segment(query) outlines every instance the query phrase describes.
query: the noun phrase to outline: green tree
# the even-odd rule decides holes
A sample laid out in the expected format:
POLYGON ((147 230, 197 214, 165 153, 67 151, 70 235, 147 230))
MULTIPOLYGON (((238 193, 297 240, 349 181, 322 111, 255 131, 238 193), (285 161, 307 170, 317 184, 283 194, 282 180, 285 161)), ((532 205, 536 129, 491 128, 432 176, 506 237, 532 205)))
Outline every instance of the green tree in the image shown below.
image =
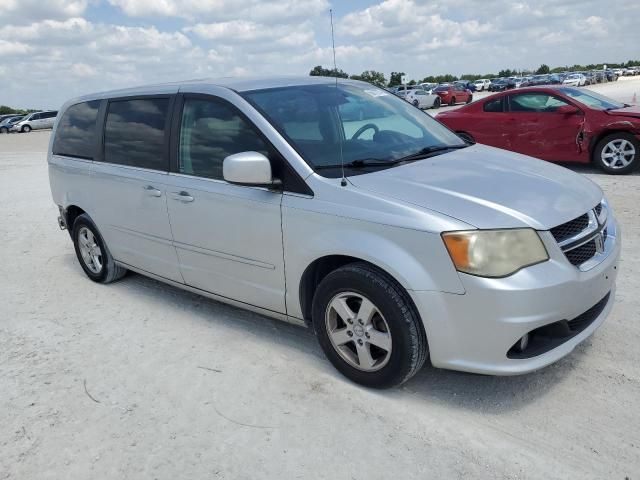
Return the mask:
POLYGON ((326 69, 321 66, 315 66, 309 73, 310 76, 323 76, 332 77, 345 78, 349 78, 348 74, 340 69, 326 69))
POLYGON ((361 75, 353 75, 349 78, 364 81, 380 87, 385 87, 387 83, 386 79, 383 73, 381 72, 371 70, 363 71, 361 75))
POLYGON ((498 73, 498 77, 509 77, 514 76, 516 72, 509 69, 503 69, 505 70, 500 70, 498 73))
POLYGON ((539 74, 548 74, 550 71, 549 65, 543 64, 537 69, 536 73, 539 74))
POLYGON ((406 74, 403 72, 392 72, 390 76, 390 79, 388 85, 390 87, 391 87, 403 84, 402 83, 401 78, 406 74))

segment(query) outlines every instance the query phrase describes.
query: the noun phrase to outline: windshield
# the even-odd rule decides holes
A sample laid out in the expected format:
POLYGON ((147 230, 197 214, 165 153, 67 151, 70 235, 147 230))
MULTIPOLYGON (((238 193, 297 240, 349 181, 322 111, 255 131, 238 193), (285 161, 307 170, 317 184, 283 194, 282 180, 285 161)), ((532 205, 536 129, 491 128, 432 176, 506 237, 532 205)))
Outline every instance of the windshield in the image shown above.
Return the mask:
MULTIPOLYGON (((319 169, 321 174, 330 177, 341 176, 340 161, 340 151, 345 164, 355 165, 365 163, 369 166, 376 163, 390 167, 390 163, 428 149, 460 148, 466 145, 460 138, 430 116, 389 92, 375 87, 346 84, 316 84, 250 91, 243 93, 244 97, 257 108, 288 141, 314 170, 319 169)), ((369 172, 355 167, 344 172, 348 175, 369 172)))
POLYGON ((600 110, 608 110, 624 108, 626 105, 604 96, 589 90, 580 90, 572 88, 564 88, 562 92, 573 99, 589 107, 600 110))

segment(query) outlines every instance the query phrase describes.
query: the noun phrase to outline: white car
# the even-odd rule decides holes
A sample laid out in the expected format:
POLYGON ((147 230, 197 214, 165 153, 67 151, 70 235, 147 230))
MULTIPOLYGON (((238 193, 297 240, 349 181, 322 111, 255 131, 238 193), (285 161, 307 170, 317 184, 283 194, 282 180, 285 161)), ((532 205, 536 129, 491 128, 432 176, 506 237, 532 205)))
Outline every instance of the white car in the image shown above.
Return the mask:
POLYGON ((488 90, 489 86, 491 82, 489 79, 479 79, 474 82, 475 88, 476 86, 476 91, 479 91, 488 90))
POLYGON ((15 132, 21 132, 26 133, 32 130, 45 129, 52 129, 57 115, 57 111, 43 111, 41 112, 36 112, 29 114, 21 120, 13 125, 10 131, 15 132))
POLYGON ((586 78, 583 74, 575 73, 576 74, 571 74, 566 77, 566 78, 562 83, 563 85, 574 86, 578 87, 581 86, 585 86, 586 82, 586 78))
POLYGON ((439 108, 441 105, 441 100, 439 95, 427 92, 427 91, 419 89, 414 89, 408 91, 404 98, 408 102, 421 109, 435 108, 439 108))

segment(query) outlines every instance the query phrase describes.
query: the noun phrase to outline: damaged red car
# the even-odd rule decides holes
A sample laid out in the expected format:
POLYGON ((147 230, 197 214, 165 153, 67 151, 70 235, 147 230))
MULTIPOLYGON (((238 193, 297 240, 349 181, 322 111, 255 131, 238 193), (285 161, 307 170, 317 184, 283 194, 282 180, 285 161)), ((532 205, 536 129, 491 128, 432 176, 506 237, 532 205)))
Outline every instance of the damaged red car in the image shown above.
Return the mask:
POLYGON ((636 169, 640 163, 640 107, 621 103, 586 89, 560 87, 534 87, 499 93, 452 111, 442 112, 436 118, 468 141, 485 144, 554 162, 592 162, 606 172, 614 174, 626 174, 636 169))

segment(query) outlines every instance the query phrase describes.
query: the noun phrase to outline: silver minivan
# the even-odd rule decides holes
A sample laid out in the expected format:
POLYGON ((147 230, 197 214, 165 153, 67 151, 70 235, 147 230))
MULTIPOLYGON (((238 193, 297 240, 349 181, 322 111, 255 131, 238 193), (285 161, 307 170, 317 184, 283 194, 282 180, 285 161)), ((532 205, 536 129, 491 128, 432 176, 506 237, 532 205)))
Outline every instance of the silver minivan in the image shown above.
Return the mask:
POLYGON ((28 114, 21 120, 13 125, 10 131, 19 132, 30 132, 31 130, 50 129, 53 127, 58 111, 43 111, 41 112, 36 112, 28 114))
POLYGON ((313 328, 328 359, 349 379, 367 386, 383 388, 401 384, 417 372, 428 358, 435 367, 506 376, 533 371, 564 357, 601 325, 613 306, 621 233, 600 188, 589 180, 566 169, 536 159, 482 145, 469 145, 437 121, 393 94, 363 82, 304 76, 299 78, 204 80, 115 91, 77 98, 64 105, 52 135, 48 158, 51 192, 60 212, 59 226, 69 230, 81 268, 92 281, 106 283, 122 278, 128 270, 234 305, 313 328), (348 114, 352 103, 368 111, 365 120, 348 114))

